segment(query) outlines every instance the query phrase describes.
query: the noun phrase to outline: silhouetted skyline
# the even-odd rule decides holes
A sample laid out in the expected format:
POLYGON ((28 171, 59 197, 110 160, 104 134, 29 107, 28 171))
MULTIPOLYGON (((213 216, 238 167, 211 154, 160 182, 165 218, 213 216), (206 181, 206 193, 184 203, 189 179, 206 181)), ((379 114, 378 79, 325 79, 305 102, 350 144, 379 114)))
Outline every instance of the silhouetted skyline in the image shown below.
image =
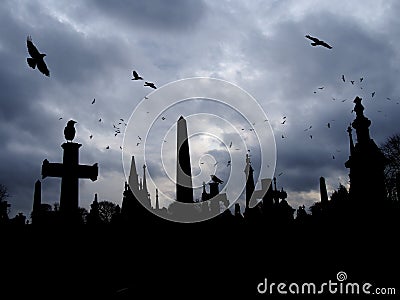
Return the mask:
MULTIPOLYGON (((27 216, 31 210, 34 184, 40 177, 40 162, 46 159, 52 162, 61 161, 60 146, 63 142, 62 131, 69 119, 77 120, 75 140, 85 146, 80 160, 84 162, 98 162, 102 167, 97 183, 81 185, 81 205, 89 209, 95 192, 100 198, 118 203, 123 187, 124 176, 121 167, 120 158, 124 126, 137 103, 146 96, 151 100, 150 92, 157 91, 172 80, 195 76, 212 76, 234 82, 252 94, 266 110, 268 121, 273 127, 277 145, 278 160, 275 174, 279 175, 279 184, 285 188, 290 196, 287 200, 295 207, 304 204, 308 207, 319 198, 318 177, 325 176, 329 196, 341 183, 348 187, 348 171, 342 165, 348 158, 348 141, 343 135, 354 116, 352 101, 356 95, 362 96, 367 116, 373 123, 370 129, 377 146, 381 144, 399 128, 400 92, 397 86, 396 40, 391 39, 395 36, 397 3, 390 3, 383 7, 376 3, 352 3, 345 7, 334 3, 321 3, 311 9, 306 1, 287 5, 270 5, 262 3, 249 7, 242 3, 224 3, 198 2, 191 5, 178 1, 179 10, 166 13, 166 3, 140 4, 132 2, 124 8, 105 3, 87 3, 65 10, 63 3, 45 6, 41 3, 29 8, 14 9, 14 3, 3 4, 0 10, 2 27, 8 30, 1 36, 3 67, 0 72, 2 95, 0 124, 3 129, 0 136, 5 148, 0 155, 0 182, 9 188, 12 216, 21 211, 27 216), (26 38, 29 34, 41 53, 46 53, 45 61, 51 73, 50 78, 27 66, 26 38), (303 37, 307 34, 320 38, 334 47, 330 50, 319 47, 311 47, 308 40, 303 37), (143 77, 143 81, 131 81, 133 69, 143 77), (143 86, 145 80, 156 84, 156 90, 143 86), (384 15, 386 22, 380 22, 376 15, 384 15), (39 29, 31 24, 43 24, 39 29), (133 36, 132 40, 126 40, 125 36, 133 36), (227 13, 226 5, 232 8, 227 13)), ((43 197, 50 205, 59 200, 59 179, 49 179, 43 186, 43 197)))

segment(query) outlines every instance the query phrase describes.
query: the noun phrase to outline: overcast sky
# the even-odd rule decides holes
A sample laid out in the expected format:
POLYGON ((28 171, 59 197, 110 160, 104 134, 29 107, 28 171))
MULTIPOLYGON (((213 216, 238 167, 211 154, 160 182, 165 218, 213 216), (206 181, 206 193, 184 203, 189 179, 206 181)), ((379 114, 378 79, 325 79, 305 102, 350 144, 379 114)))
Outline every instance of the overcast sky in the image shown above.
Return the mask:
MULTIPOLYGON (((88 208, 96 192, 100 199, 121 204, 124 178, 121 150, 125 126, 118 123, 120 118, 127 121, 144 96, 154 91, 140 82, 131 80, 133 68, 159 88, 172 81, 199 76, 207 76, 232 82, 252 95, 262 107, 275 136, 277 157, 275 174, 278 179, 278 188, 284 187, 288 194, 288 200, 296 209, 301 203, 309 206, 319 198, 319 176, 325 176, 330 194, 340 183, 348 185, 348 170, 343 166, 349 155, 347 127, 354 117, 352 100, 357 96, 362 97, 366 116, 372 120, 370 134, 378 145, 391 135, 399 133, 400 121, 399 58, 400 3, 396 1, 222 1, 153 0, 149 1, 9 1, 0 3, 0 50, 2 66, 0 72, 1 101, 0 120, 0 136, 3 147, 0 156, 0 183, 8 187, 12 209, 11 216, 20 211, 27 215, 31 213, 34 182, 41 177, 41 161, 62 162, 63 129, 69 119, 77 120, 75 141, 81 143, 80 164, 100 163, 98 181, 80 180, 80 206, 88 208), (50 70, 50 78, 27 66, 26 35, 31 35, 34 43, 42 53, 47 53, 45 60, 50 70), (311 46, 306 34, 318 37, 331 45, 333 49, 311 46), (114 137, 113 124, 120 126, 122 133, 114 137)), ((201 138, 193 143, 205 142, 206 148, 196 147, 196 161, 192 163, 194 169, 199 167, 199 158, 209 159, 207 154, 215 153, 215 160, 224 159, 219 144, 201 138)), ((42 201, 51 204, 59 201, 60 179, 47 178, 42 181, 42 201)), ((211 123, 205 122, 188 123, 189 130, 203 126, 206 133, 211 123)), ((183 105, 179 112, 194 112, 191 104, 183 105)), ((226 173, 226 167, 214 170, 222 176, 226 173)), ((171 112, 171 127, 177 119, 171 112)), ((221 132, 226 139, 230 132, 221 132)), ((128 127, 135 126, 133 118, 128 127)))

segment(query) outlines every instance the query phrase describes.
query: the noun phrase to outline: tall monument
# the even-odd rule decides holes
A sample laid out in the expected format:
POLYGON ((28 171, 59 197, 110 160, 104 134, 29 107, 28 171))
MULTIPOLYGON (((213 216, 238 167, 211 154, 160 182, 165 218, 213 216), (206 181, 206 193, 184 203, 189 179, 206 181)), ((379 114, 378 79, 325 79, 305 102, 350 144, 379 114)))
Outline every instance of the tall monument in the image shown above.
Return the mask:
POLYGON ((350 142, 350 155, 348 160, 345 164, 346 168, 349 168, 350 186, 349 196, 355 202, 371 208, 376 204, 380 203, 385 197, 385 190, 384 173, 385 159, 383 154, 370 136, 369 129, 371 122, 368 118, 363 115, 364 108, 361 102, 362 98, 356 97, 354 101, 355 105, 354 110, 356 114, 356 118, 352 123, 352 127, 356 130, 357 142, 354 146, 352 135, 352 130, 349 126, 348 130, 350 142))
POLYGON ((176 185, 176 200, 180 202, 189 203, 193 203, 193 195, 192 180, 191 167, 189 146, 186 120, 181 116, 177 122, 177 162, 176 185))

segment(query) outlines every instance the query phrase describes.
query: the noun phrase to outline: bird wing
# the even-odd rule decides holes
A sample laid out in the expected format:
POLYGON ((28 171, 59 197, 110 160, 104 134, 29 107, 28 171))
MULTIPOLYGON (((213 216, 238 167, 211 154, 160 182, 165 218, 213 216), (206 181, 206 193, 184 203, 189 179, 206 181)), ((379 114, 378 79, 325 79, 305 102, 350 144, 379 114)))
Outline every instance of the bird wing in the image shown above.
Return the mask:
POLYGON ((322 42, 321 40, 320 45, 325 47, 329 49, 333 49, 332 48, 330 45, 323 41, 322 42))
POLYGON ((134 69, 133 74, 133 75, 136 79, 137 78, 140 76, 138 74, 134 69))
POLYGON ((27 45, 28 51, 32 58, 39 58, 41 57, 40 53, 33 43, 31 38, 29 35, 27 38, 27 45))
POLYGON ((43 59, 39 59, 41 60, 38 60, 37 64, 37 68, 38 68, 40 72, 47 76, 50 76, 50 71, 48 69, 46 64, 43 59))
POLYGON ((313 37, 309 35, 306 35, 305 37, 317 43, 318 43, 321 41, 317 38, 313 37))

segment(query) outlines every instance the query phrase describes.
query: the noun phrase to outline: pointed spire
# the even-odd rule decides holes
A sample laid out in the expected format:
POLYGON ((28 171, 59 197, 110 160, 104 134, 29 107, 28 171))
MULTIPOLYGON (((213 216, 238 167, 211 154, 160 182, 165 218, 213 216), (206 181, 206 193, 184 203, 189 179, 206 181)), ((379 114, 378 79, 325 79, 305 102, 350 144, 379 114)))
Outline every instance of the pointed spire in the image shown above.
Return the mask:
POLYGON ((138 176, 136 168, 135 159, 134 155, 133 157, 132 155, 131 167, 129 176, 128 183, 133 193, 136 193, 139 189, 138 180, 138 176))
POLYGON ((250 158, 248 154, 246 154, 246 166, 245 170, 246 176, 246 202, 245 213, 250 208, 249 205, 251 197, 255 189, 255 187, 253 175, 253 167, 252 169, 250 158))
POLYGON ((158 210, 160 209, 159 202, 158 190, 156 187, 156 198, 155 209, 158 210))

